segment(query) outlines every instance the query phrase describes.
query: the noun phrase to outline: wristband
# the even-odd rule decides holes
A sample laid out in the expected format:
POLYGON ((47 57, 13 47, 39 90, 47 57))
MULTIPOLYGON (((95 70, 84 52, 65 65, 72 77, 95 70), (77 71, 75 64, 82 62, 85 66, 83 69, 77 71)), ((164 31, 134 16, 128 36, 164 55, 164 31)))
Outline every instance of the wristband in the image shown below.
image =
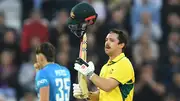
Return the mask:
POLYGON ((90 79, 91 81, 91 78, 95 75, 94 72, 90 72, 87 76, 89 80, 90 79))

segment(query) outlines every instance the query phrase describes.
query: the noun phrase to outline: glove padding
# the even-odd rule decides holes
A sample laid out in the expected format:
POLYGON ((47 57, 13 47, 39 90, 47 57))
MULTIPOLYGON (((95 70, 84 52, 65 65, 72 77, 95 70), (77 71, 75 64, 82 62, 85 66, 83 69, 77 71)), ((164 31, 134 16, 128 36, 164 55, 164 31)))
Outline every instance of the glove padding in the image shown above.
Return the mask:
POLYGON ((79 62, 79 61, 74 64, 74 69, 86 76, 90 75, 90 74, 94 73, 95 68, 93 62, 91 61, 87 63, 86 62, 81 60, 83 62, 79 62), (88 65, 87 66, 87 64, 88 64, 88 65))
POLYGON ((73 96, 78 99, 87 99, 82 93, 82 91, 79 84, 73 84, 73 96))
POLYGON ((79 96, 83 95, 82 94, 82 92, 79 84, 73 84, 73 95, 74 97, 79 96))

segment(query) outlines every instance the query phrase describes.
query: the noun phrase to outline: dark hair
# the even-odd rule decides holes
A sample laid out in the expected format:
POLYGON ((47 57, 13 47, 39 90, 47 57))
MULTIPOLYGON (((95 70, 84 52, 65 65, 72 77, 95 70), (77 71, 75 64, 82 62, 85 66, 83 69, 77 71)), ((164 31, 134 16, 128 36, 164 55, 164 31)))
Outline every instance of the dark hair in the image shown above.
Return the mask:
POLYGON ((119 44, 124 43, 125 44, 122 50, 124 52, 127 46, 128 42, 128 37, 127 33, 124 32, 124 31, 116 29, 111 29, 110 32, 118 34, 118 36, 119 44))
POLYGON ((42 53, 46 58, 48 62, 54 62, 55 60, 55 48, 51 43, 47 42, 44 43, 43 43, 38 47, 36 49, 36 54, 38 54, 42 53))

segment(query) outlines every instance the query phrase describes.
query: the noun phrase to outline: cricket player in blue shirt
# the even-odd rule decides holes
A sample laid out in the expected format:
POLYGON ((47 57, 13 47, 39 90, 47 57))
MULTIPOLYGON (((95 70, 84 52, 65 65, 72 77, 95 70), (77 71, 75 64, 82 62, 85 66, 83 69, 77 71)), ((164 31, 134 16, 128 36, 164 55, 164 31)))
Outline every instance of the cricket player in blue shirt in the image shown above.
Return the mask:
POLYGON ((47 42, 42 44, 36 49, 36 62, 34 65, 37 71, 35 79, 36 90, 38 94, 39 100, 40 101, 69 101, 70 97, 70 89, 71 83, 70 78, 70 74, 69 70, 65 67, 58 64, 54 63, 55 59, 55 49, 53 45, 47 42))

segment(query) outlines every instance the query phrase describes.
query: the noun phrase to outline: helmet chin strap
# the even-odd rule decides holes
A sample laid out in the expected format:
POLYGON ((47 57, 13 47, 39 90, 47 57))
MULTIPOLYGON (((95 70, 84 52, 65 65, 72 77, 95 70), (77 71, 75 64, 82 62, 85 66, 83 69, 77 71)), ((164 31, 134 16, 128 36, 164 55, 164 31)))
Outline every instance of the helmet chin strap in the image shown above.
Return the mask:
POLYGON ((72 32, 79 38, 81 38, 85 33, 85 31, 83 30, 78 30, 80 31, 77 30, 72 32))

